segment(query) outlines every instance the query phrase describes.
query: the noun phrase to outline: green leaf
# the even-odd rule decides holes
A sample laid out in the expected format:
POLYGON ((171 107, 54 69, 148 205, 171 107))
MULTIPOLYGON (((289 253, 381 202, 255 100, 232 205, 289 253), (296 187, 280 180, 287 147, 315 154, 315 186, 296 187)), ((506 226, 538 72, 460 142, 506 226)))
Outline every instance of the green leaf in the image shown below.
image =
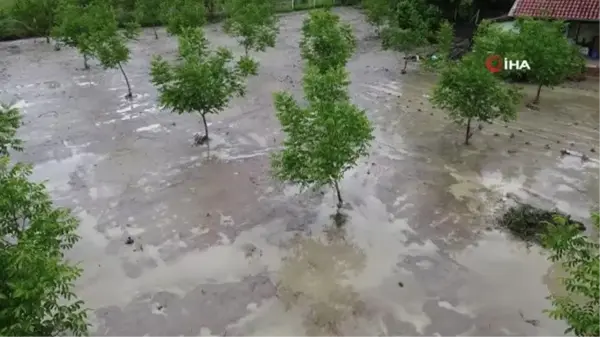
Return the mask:
POLYGON ((18 163, 12 165, 8 156, 4 155, 0 157, 0 239, 0 304, 0 335, 9 336, 87 335, 87 316, 83 310, 70 306, 77 297, 60 295, 73 290, 73 284, 80 271, 63 259, 63 250, 73 245, 66 243, 78 237, 75 233, 79 222, 68 211, 54 206, 43 184, 30 182, 31 166, 18 163))
POLYGON ((0 156, 4 156, 9 154, 9 150, 22 151, 22 141, 16 137, 17 131, 21 124, 21 115, 16 107, 12 107, 5 104, 0 104, 0 156))
MULTIPOLYGON (((567 296, 551 296, 552 310, 546 311, 551 319, 564 319, 570 327, 564 333, 574 332, 577 336, 595 336, 600 335, 600 313, 599 309, 600 295, 600 254, 598 242, 588 237, 566 217, 556 216, 552 223, 547 223, 548 230, 542 237, 545 246, 550 252, 549 260, 554 261, 559 261, 567 275, 560 280, 567 292, 567 296)), ((600 228, 598 213, 593 213, 592 222, 596 230, 600 228)))

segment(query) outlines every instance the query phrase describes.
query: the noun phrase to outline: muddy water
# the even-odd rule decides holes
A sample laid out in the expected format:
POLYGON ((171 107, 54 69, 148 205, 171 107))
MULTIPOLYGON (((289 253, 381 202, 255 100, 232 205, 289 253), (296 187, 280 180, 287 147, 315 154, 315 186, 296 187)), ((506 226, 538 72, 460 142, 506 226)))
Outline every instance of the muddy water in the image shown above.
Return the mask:
MULTIPOLYGON (((248 96, 236 100, 219 116, 210 116, 211 151, 191 145, 193 134, 203 129, 197 116, 176 116, 160 110, 147 76, 152 54, 174 55, 176 42, 163 34, 157 42, 149 31, 132 47, 133 59, 125 68, 136 92, 133 101, 125 101, 126 86, 118 71, 104 71, 95 63, 90 71, 81 71, 82 59, 73 51, 54 52, 50 46, 32 40, 0 44, 0 98, 16 102, 24 110, 25 122, 20 134, 28 146, 18 159, 35 163, 35 179, 46 180, 57 203, 71 207, 80 219, 82 240, 69 256, 86 267, 77 291, 91 309, 96 335, 205 335, 209 334, 282 335, 433 335, 530 335, 561 334, 564 324, 547 319, 541 311, 550 305, 544 298, 555 283, 549 275, 551 267, 539 249, 527 247, 493 228, 492 216, 515 199, 550 208, 555 207, 584 219, 598 203, 598 155, 598 108, 597 85, 588 90, 572 88, 543 89, 540 112, 521 107, 518 121, 509 124, 497 123, 478 127, 471 146, 462 146, 463 129, 448 122, 443 112, 431 108, 427 98, 435 79, 412 68, 406 76, 399 75, 397 56, 380 50, 362 16, 352 9, 339 10, 344 19, 352 23, 360 40, 358 51, 348 65, 352 78, 351 92, 357 104, 366 109, 376 128, 371 153, 341 181, 348 219, 343 229, 333 226, 334 196, 331 190, 303 191, 270 180, 268 154, 279 147, 281 136, 271 103, 272 91, 289 90, 300 95, 301 64, 297 47, 303 14, 284 15, 276 49, 257 56, 261 59, 261 74, 249 80, 248 96), (574 156, 560 157, 562 147, 591 157, 588 162, 574 156), (129 235, 136 241, 129 246, 124 243, 129 235), (539 320, 535 327, 524 320, 539 320)), ((224 36, 215 25, 206 28, 211 41, 234 48, 236 42, 224 36)), ((534 89, 525 89, 531 99, 534 89)))

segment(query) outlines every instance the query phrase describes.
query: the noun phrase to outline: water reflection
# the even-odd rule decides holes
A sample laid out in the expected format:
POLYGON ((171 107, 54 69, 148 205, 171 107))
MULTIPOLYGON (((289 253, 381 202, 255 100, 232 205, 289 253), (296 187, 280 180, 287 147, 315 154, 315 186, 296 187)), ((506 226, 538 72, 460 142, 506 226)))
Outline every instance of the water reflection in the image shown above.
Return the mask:
POLYGON ((304 320, 307 335, 341 335, 340 326, 346 319, 360 314, 364 309, 364 305, 357 292, 349 282, 349 278, 362 272, 366 265, 366 257, 364 252, 354 244, 346 240, 344 230, 333 226, 328 228, 319 237, 296 237, 290 250, 290 254, 284 259, 280 273, 280 279, 278 287, 278 296, 289 311, 292 306, 306 308, 304 320))

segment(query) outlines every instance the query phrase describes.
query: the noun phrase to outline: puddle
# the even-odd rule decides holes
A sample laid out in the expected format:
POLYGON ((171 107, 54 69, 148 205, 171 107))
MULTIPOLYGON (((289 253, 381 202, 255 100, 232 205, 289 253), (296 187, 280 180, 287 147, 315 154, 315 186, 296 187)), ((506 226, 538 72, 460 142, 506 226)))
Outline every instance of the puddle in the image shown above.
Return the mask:
POLYGON ((73 188, 72 184, 78 184, 77 180, 78 174, 78 172, 84 175, 91 165, 100 161, 104 157, 91 153, 76 153, 71 156, 61 160, 52 160, 34 165, 32 177, 34 180, 46 182, 46 186, 50 191, 63 192, 67 192, 73 188))

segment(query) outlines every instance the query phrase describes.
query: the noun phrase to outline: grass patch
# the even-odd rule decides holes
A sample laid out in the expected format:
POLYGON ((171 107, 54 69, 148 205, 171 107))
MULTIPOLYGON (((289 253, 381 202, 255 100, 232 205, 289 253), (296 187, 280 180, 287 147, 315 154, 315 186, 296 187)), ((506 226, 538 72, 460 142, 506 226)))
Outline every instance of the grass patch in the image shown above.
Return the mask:
POLYGON ((547 229, 547 222, 553 223, 554 216, 560 216, 568 220, 564 223, 577 226, 582 232, 586 229, 584 225, 571 219, 570 215, 565 214, 555 210, 550 211, 537 208, 530 205, 525 204, 512 207, 498 219, 498 226, 506 229, 517 238, 531 244, 538 244, 542 245, 542 234, 546 233, 547 229))

